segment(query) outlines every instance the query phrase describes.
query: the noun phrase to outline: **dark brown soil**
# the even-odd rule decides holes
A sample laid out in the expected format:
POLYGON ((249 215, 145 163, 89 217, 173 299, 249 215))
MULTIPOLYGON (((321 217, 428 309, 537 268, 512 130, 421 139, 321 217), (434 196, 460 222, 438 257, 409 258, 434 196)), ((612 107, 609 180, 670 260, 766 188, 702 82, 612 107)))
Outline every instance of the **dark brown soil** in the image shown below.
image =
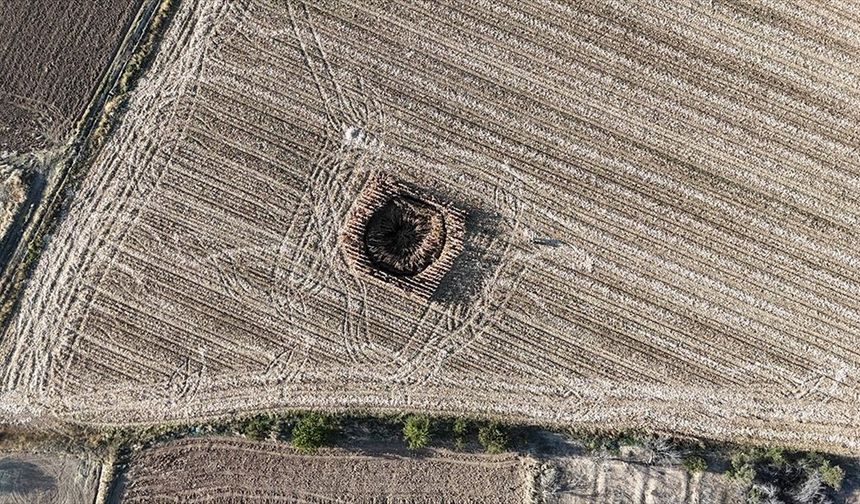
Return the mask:
POLYGON ((49 146, 64 139, 84 111, 126 31, 141 0, 7 0, 0 3, 0 113, 0 151, 24 151, 49 146))
POLYGON ((130 470, 120 483, 118 504, 148 504, 181 502, 236 503, 331 503, 335 502, 409 504, 450 503, 523 503, 527 486, 525 461, 512 452, 496 455, 465 453, 428 449, 418 454, 395 449, 391 451, 360 452, 334 448, 323 449, 313 454, 302 454, 283 442, 259 442, 227 437, 178 439, 141 451, 132 461, 130 470))

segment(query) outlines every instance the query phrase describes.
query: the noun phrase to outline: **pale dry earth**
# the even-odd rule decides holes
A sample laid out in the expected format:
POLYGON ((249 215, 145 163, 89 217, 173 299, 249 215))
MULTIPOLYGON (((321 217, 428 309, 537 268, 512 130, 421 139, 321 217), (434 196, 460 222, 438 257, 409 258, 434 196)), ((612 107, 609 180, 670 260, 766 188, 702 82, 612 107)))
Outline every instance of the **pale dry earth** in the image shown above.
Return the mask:
POLYGON ((92 457, 58 453, 22 453, 0 452, 0 504, 80 504, 93 502, 96 492, 102 464, 92 457))
POLYGON ((0 236, 4 235, 11 224, 18 209, 25 199, 26 195, 26 184, 23 179, 21 170, 0 162, 0 236))
POLYGON ((530 495, 528 461, 513 454, 488 455, 455 453, 442 450, 430 450, 421 457, 395 453, 367 453, 328 448, 314 454, 301 454, 284 443, 247 441, 239 438, 193 438, 166 443, 140 452, 131 462, 129 472, 124 478, 117 501, 123 504, 180 502, 235 503, 244 502, 267 503, 330 503, 334 502, 399 504, 442 503, 472 504, 483 503, 513 504, 525 502, 530 495))
POLYGON ((182 3, 148 74, 130 98, 126 115, 89 171, 39 264, 4 339, 1 414, 13 422, 46 415, 98 424, 154 423, 268 408, 366 408, 490 414, 544 423, 648 428, 692 435, 860 453, 859 381, 860 291, 858 119, 860 115, 860 5, 846 1, 684 2, 595 0, 570 4, 547 0, 458 2, 189 0, 182 3), (337 234, 363 183, 373 171, 382 171, 454 202, 468 212, 466 248, 443 287, 428 301, 409 297, 350 271, 338 248, 337 234))
POLYGON ((544 474, 553 474, 550 485, 548 480, 538 495, 542 502, 549 504, 639 503, 644 504, 740 504, 745 502, 744 487, 719 474, 708 472, 691 475, 681 466, 651 465, 613 459, 604 459, 582 456, 556 458, 546 461, 542 470, 544 474), (554 468, 554 472, 550 473, 550 467, 554 468))

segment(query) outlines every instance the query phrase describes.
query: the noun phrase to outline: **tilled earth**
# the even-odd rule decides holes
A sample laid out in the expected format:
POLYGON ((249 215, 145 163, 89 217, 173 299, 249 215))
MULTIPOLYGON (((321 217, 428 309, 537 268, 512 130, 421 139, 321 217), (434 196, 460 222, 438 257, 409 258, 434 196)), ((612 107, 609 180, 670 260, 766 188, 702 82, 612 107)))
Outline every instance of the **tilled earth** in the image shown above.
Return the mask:
POLYGON ((0 2, 0 116, 0 151, 23 152, 60 144, 66 140, 75 121, 81 118, 120 42, 141 0, 10 0, 0 2))
POLYGON ((527 462, 513 454, 492 455, 458 454, 441 450, 430 451, 419 457, 395 453, 359 453, 329 448, 317 454, 301 454, 282 443, 262 443, 233 438, 197 438, 172 442, 142 451, 133 461, 119 500, 122 504, 184 502, 235 503, 254 502, 328 503, 332 502, 408 504, 431 503, 522 503, 528 498, 527 462))

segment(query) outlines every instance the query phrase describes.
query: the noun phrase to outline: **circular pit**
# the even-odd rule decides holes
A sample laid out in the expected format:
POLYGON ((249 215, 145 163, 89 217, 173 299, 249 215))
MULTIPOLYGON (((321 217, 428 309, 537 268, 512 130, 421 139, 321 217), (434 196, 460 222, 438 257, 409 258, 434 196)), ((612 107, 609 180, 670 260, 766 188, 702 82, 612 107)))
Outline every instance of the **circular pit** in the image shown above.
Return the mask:
POLYGON ((373 266, 389 274, 397 276, 414 276, 418 274, 439 258, 444 247, 446 234, 444 216, 435 206, 405 195, 398 195, 391 198, 371 215, 366 224, 364 238, 365 251, 373 266))

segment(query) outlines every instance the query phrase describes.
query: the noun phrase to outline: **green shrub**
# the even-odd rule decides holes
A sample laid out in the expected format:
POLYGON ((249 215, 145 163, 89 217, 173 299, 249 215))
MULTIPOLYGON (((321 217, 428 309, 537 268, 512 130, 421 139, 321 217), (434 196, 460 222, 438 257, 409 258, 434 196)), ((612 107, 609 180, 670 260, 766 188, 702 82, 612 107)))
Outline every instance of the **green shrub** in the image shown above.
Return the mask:
POLYGON ((479 428, 478 435, 478 441, 488 453, 500 453, 506 449, 508 442, 508 436, 505 428, 499 422, 491 422, 479 428))
POLYGON ((466 435, 468 428, 468 423, 465 419, 459 418, 454 421, 451 430, 455 449, 460 450, 465 449, 466 435))
POLYGON ((257 416, 250 417, 241 422, 239 425, 238 431, 243 435, 251 439, 258 440, 262 440, 269 437, 276 423, 274 418, 268 415, 255 415, 257 416))
POLYGON ((783 449, 774 447, 771 447, 759 452, 760 454, 758 458, 761 462, 768 463, 776 465, 782 465, 787 462, 785 453, 783 449))
POLYGON ((301 451, 306 452, 312 452, 325 445, 329 440, 335 429, 335 425, 332 418, 326 415, 318 413, 308 413, 299 419, 292 431, 292 444, 301 451))
POLYGON ((691 455, 684 458, 683 463, 684 466, 691 475, 702 473, 706 471, 708 466, 706 461, 703 457, 696 455, 691 455))
POLYGON ((421 415, 410 415, 406 420, 403 429, 403 435, 409 449, 414 450, 426 447, 430 439, 430 422, 428 417, 421 415))
POLYGON ((826 485, 835 490, 840 490, 842 482, 844 478, 844 470, 840 467, 836 465, 832 465, 830 461, 824 460, 817 469, 820 475, 822 480, 826 485))
POLYGON ((793 452, 786 452, 777 448, 754 448, 735 452, 731 457, 731 466, 728 472, 729 476, 747 485, 747 503, 782 502, 789 504, 822 504, 833 501, 844 474, 841 468, 832 464, 825 456, 815 453, 804 454, 793 452))
POLYGON ((744 483, 752 483, 756 476, 756 472, 755 465, 757 458, 754 454, 749 451, 737 451, 730 456, 730 467, 726 473, 729 478, 744 483))

